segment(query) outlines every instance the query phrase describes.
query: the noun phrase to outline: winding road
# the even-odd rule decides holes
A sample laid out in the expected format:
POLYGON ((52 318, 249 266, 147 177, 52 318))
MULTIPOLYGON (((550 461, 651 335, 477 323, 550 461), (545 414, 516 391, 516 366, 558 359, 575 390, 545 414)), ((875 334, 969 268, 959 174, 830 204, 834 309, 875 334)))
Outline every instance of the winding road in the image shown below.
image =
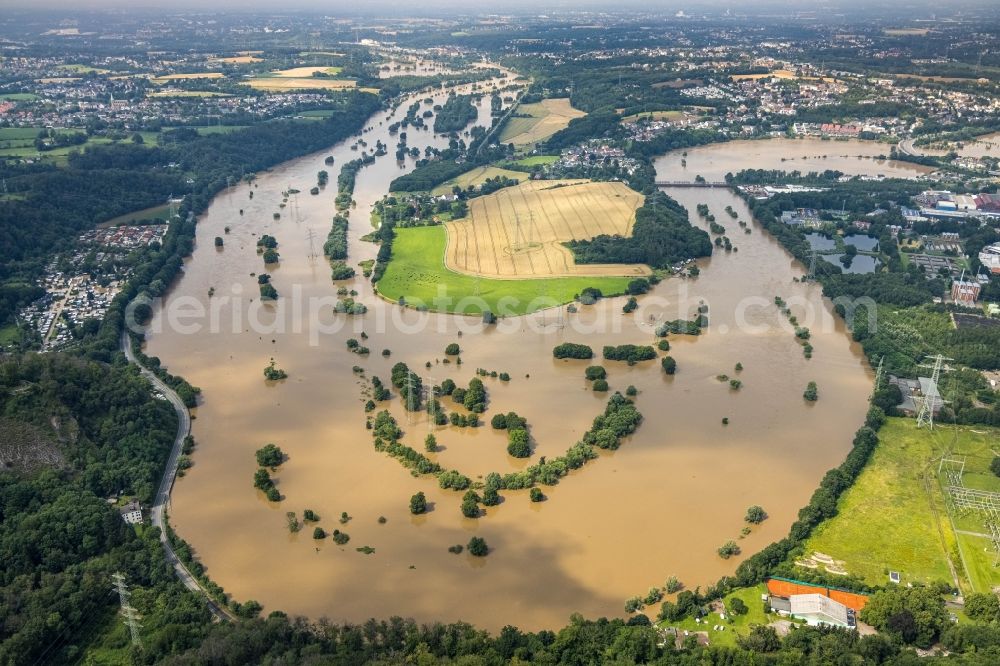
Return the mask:
POLYGON ((133 353, 130 336, 127 330, 122 332, 120 346, 128 361, 136 365, 142 374, 173 406, 178 416, 178 429, 173 445, 168 457, 162 478, 150 511, 152 524, 160 529, 160 540, 168 562, 186 588, 203 596, 212 614, 219 620, 236 620, 235 616, 224 606, 217 603, 204 588, 181 560, 177 556, 167 537, 165 518, 173 484, 176 478, 179 460, 185 439, 190 432, 191 418, 188 409, 175 391, 142 365, 133 353))

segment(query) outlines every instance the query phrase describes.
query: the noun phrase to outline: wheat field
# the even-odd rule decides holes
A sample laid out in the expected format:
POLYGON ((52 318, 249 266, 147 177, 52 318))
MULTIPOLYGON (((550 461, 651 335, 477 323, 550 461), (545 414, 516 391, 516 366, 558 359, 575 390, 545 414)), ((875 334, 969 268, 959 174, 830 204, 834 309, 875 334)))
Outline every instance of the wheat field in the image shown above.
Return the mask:
POLYGON ((449 269, 466 274, 509 279, 561 276, 625 276, 650 274, 648 266, 636 264, 576 264, 572 252, 563 245, 564 241, 588 239, 603 234, 628 236, 631 232, 636 210, 642 204, 643 196, 619 182, 576 181, 531 181, 470 200, 468 215, 463 219, 445 223, 448 238, 444 262, 449 269))
POLYGON ((538 103, 520 105, 513 116, 509 119, 500 134, 500 143, 513 143, 517 148, 540 142, 566 127, 572 119, 586 116, 585 112, 573 108, 568 98, 544 99, 538 103))

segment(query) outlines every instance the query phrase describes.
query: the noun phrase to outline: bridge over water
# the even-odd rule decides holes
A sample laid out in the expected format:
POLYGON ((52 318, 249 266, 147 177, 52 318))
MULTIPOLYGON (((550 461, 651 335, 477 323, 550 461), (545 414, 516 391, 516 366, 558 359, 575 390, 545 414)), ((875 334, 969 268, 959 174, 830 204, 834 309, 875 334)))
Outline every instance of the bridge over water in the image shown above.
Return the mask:
POLYGON ((690 181, 655 181, 655 185, 659 187, 686 187, 709 188, 730 188, 729 184, 723 181, 706 181, 702 182, 690 181))

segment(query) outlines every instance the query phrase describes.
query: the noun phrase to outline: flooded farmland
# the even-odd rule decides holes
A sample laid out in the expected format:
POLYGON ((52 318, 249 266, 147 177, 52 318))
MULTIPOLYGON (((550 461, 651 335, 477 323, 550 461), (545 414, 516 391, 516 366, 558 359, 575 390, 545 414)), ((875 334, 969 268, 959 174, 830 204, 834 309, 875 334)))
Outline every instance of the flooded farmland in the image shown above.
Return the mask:
MULTIPOLYGON (((175 485, 170 513, 174 530, 191 545, 211 577, 238 600, 257 599, 269 610, 354 622, 397 614, 425 621, 465 620, 495 631, 507 623, 530 629, 561 627, 573 611, 589 616, 622 615, 624 601, 675 574, 692 590, 733 571, 742 558, 783 536, 825 472, 843 459, 864 416, 872 379, 867 366, 814 284, 794 282, 805 270, 755 223, 751 234, 729 233, 739 251, 701 260, 698 279, 663 281, 631 315, 622 315, 623 298, 605 299, 574 314, 557 307, 483 331, 477 318, 423 313, 384 302, 361 276, 345 283, 369 309, 356 318, 331 313, 336 289, 321 250, 334 212, 335 187, 309 197, 318 169, 336 174, 343 163, 357 156, 352 139, 323 152, 288 162, 258 177, 252 188, 245 183, 220 193, 198 224, 196 249, 164 305, 157 309, 146 351, 204 391, 194 424, 194 466, 175 485), (611 390, 637 387, 636 405, 645 418, 635 435, 545 491, 546 502, 530 503, 527 491, 501 491, 505 501, 475 520, 462 517, 459 493, 439 489, 434 477, 415 477, 388 455, 375 451, 365 421, 363 386, 373 374, 388 382, 391 365, 404 360, 431 385, 450 377, 463 387, 479 368, 510 373, 510 382, 486 378, 489 403, 483 428, 432 427, 424 414, 406 414, 397 398, 388 403, 404 432, 403 441, 421 451, 425 435, 433 431, 441 449, 428 457, 473 477, 518 470, 544 456, 559 456, 585 432, 610 395, 592 392, 582 373, 588 361, 554 361, 551 348, 564 340, 589 344, 651 343, 657 321, 692 316, 701 301, 708 305, 711 326, 699 337, 670 336, 679 373, 667 378, 656 361, 628 365, 604 361, 611 390), (254 451, 268 441, 278 444, 289 457, 273 476, 284 500, 274 504, 253 488, 254 451), (487 426, 491 415, 514 410, 528 421, 535 451, 529 462, 508 457, 504 433, 487 426), (265 270, 254 245, 261 233, 276 236, 282 261, 267 271, 281 297, 275 306, 258 303, 256 274, 265 270), (164 314, 181 299, 218 311, 219 329, 185 333, 164 314), (293 535, 286 527, 285 511, 319 513, 319 526, 351 534, 347 545, 313 541, 311 526, 293 535), (716 556, 716 547, 739 536, 745 508, 761 504, 771 517, 739 543, 745 555, 725 561, 716 556), (772 300, 780 294, 812 334, 813 358, 808 360, 772 300), (478 534, 492 549, 485 559, 447 552, 478 534), (327 299, 317 318, 324 331, 296 325, 308 317, 292 304, 327 299), (268 386, 261 372, 272 357, 290 377, 268 386), (407 501, 417 490, 426 493, 431 511, 411 516, 407 501), (743 388, 735 391, 715 378, 738 364, 743 388), (348 353, 346 341, 366 332, 370 356, 348 353), (444 363, 444 347, 458 341, 463 364, 444 363), (806 404, 801 391, 813 379, 819 385, 820 401, 806 404), (288 188, 302 190, 278 209, 288 188)), ((685 172, 679 152, 659 159, 658 176, 667 180, 713 179, 746 167, 892 174, 910 167, 842 156, 873 148, 868 144, 776 140, 690 149, 685 172)), ((374 257, 377 247, 359 239, 370 230, 368 211, 402 169, 389 152, 358 174, 349 234, 349 264, 374 257)), ((748 221, 748 208, 728 190, 675 188, 668 192, 692 212, 702 202, 728 227, 727 204, 748 221)), ((362 137, 395 146, 387 126, 405 113, 405 103, 392 116, 376 113, 362 137)), ((410 128, 409 145, 446 145, 447 139, 410 128)), ((480 119, 489 118, 489 97, 480 104, 480 119)))

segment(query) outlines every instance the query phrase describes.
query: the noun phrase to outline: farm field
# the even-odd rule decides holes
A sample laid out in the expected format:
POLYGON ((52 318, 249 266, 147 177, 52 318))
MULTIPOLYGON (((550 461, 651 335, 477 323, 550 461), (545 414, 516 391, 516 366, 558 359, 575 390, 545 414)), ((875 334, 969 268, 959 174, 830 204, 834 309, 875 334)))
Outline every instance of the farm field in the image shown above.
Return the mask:
POLYGON ((481 166, 460 175, 434 188, 431 193, 435 195, 450 194, 454 185, 456 185, 465 190, 468 186, 479 186, 488 179, 500 176, 518 180, 520 182, 529 178, 527 173, 509 170, 491 166, 481 166))
POLYGON ((212 61, 217 62, 233 64, 250 64, 264 61, 262 60, 264 59, 250 55, 241 55, 237 56, 217 58, 212 61))
POLYGON ((161 84, 176 80, 201 79, 216 79, 223 78, 224 74, 220 72, 198 72, 194 73, 183 73, 158 76, 151 79, 153 83, 161 84))
POLYGON ((301 78, 275 77, 259 78, 249 81, 248 85, 256 89, 271 91, 283 91, 301 89, 325 89, 334 90, 355 88, 357 84, 354 80, 335 79, 314 77, 301 78))
POLYGON ((888 570, 900 572, 903 583, 942 581, 953 583, 948 560, 958 561, 959 546, 970 578, 971 590, 985 591, 1000 583, 1000 573, 992 567, 993 553, 984 553, 983 540, 973 535, 984 531, 979 517, 972 514, 956 514, 954 526, 948 516, 948 501, 937 477, 939 460, 945 455, 964 458, 966 462, 965 486, 1000 491, 1000 480, 987 471, 993 456, 988 443, 1000 441, 1000 431, 986 427, 957 427, 938 424, 933 431, 917 430, 914 419, 890 418, 879 432, 880 443, 866 469, 840 500, 836 517, 820 526, 806 544, 806 556, 819 552, 841 562, 847 573, 858 576, 873 584, 886 584, 888 570))
POLYGON ((503 143, 513 143, 517 148, 539 143, 569 125, 570 120, 584 116, 585 112, 575 109, 571 106, 568 98, 558 98, 556 99, 545 99, 538 103, 520 105, 513 116, 507 122, 501 132, 499 140, 503 143))
POLYGON ((650 270, 642 264, 576 264, 572 254, 562 243, 577 239, 588 239, 603 234, 626 236, 630 234, 636 210, 642 203, 643 197, 620 182, 563 181, 531 181, 470 200, 467 217, 447 224, 448 241, 445 259, 448 268, 461 273, 498 278, 569 276, 646 275, 650 270))
POLYGON ((331 76, 335 76, 340 73, 341 67, 321 66, 302 66, 283 70, 276 70, 270 73, 273 76, 281 78, 295 78, 312 77, 314 73, 324 73, 331 76))
POLYGON ((469 314, 480 314, 485 308, 499 315, 517 315, 536 311, 557 303, 569 302, 586 287, 597 287, 607 296, 624 293, 630 277, 576 277, 520 280, 480 279, 451 271, 444 264, 446 234, 443 225, 397 229, 391 259, 383 276, 377 284, 378 293, 393 302, 403 298, 410 304, 424 303, 431 311, 459 312, 469 314), (436 302, 440 289, 447 301, 436 302), (459 304, 460 299, 469 299, 467 303, 459 304))

